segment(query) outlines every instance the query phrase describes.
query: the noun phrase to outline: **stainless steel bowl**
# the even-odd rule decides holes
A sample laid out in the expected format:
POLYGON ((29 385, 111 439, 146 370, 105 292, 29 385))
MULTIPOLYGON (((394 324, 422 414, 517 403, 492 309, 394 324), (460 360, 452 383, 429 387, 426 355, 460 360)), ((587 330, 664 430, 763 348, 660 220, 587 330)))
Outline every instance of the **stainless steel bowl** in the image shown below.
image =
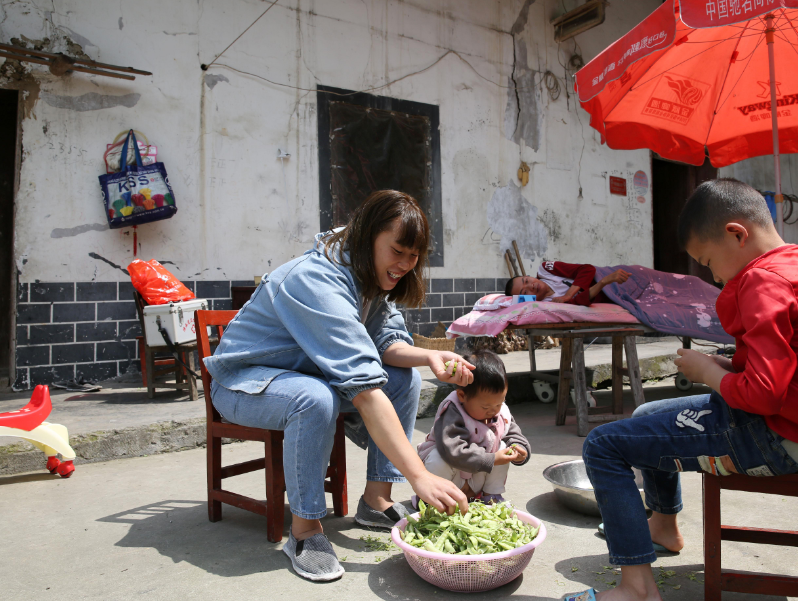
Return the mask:
MULTIPOLYGON (((587 476, 583 460, 579 459, 559 463, 549 466, 544 470, 543 475, 552 485, 557 499, 568 508, 580 513, 600 517, 600 513, 595 496, 595 492, 587 476)), ((642 474, 635 469, 635 479, 643 499, 644 495, 642 488, 642 474)))

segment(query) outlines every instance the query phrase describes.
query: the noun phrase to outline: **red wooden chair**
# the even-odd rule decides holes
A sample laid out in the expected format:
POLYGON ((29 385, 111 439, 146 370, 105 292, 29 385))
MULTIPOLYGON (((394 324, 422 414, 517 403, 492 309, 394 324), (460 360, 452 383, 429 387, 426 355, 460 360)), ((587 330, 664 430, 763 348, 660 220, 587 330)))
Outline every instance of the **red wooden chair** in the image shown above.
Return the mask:
MULTIPOLYGON (((210 393, 212 378, 205 368, 203 359, 212 355, 207 328, 212 327, 220 340, 224 328, 237 314, 235 310, 195 311, 198 349, 207 416, 207 481, 209 521, 214 522, 222 520, 222 502, 265 516, 267 520, 267 539, 275 543, 282 541, 284 523, 285 485, 283 470, 283 432, 236 425, 225 421, 213 406, 210 393), (266 469, 266 501, 261 501, 222 489, 223 479, 262 469, 266 469), (222 467, 222 438, 264 442, 266 457, 222 467)), ((339 414, 332 453, 324 486, 326 492, 332 493, 335 516, 344 517, 348 512, 345 442, 343 417, 339 414)))
POLYGON ((798 497, 798 475, 771 477, 756 477, 739 475, 715 476, 703 473, 703 497, 705 552, 705 601, 720 601, 722 591, 769 595, 798 596, 798 577, 734 571, 721 569, 721 540, 798 547, 798 532, 755 528, 734 527, 721 524, 720 491, 724 489, 798 497))

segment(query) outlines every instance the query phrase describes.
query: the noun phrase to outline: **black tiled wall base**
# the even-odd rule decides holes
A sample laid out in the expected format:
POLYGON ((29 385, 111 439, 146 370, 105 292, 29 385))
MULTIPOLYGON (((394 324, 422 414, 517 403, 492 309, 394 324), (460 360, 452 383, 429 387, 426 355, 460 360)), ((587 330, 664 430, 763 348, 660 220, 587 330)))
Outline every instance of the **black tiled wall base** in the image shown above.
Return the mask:
MULTIPOLYGON (((129 282, 100 282, 44 283, 20 283, 18 294, 16 345, 17 369, 15 387, 31 388, 39 384, 50 384, 56 381, 83 378, 90 381, 103 381, 131 372, 140 372, 140 359, 136 339, 141 333, 133 299, 133 288, 129 282)), ((505 279, 482 278, 448 279, 431 279, 428 285, 427 301, 421 309, 401 309, 409 332, 429 336, 441 320, 448 326, 455 319, 470 311, 478 298, 503 288, 505 279)), ((212 310, 232 309, 230 286, 251 286, 253 282, 249 281, 184 281, 185 285, 200 297, 210 300, 212 310)))

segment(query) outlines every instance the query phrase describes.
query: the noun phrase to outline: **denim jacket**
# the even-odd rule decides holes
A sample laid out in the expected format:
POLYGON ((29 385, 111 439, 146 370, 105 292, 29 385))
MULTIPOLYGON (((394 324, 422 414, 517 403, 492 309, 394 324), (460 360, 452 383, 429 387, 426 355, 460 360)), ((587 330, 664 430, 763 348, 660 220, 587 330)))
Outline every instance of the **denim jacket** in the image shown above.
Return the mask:
MULTIPOLYGON (((388 377, 382 367, 381 356, 391 344, 401 341, 413 345, 402 316, 393 304, 381 297, 372 301, 365 324, 361 322, 362 298, 360 286, 350 268, 325 257, 322 235, 317 233, 315 246, 303 255, 266 274, 250 299, 229 324, 213 356, 205 359, 206 368, 215 380, 226 388, 253 394, 261 393, 276 376, 291 370, 323 378, 344 399, 350 401, 363 391, 384 386, 388 377)), ((340 248, 332 248, 329 256, 340 257, 340 248)))

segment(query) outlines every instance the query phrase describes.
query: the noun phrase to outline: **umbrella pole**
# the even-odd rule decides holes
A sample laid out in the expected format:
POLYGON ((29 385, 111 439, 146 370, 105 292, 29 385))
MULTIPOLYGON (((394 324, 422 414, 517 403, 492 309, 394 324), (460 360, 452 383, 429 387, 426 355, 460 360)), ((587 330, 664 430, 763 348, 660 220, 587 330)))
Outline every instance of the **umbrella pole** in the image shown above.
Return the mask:
POLYGON ((775 30, 773 26, 774 15, 769 13, 766 17, 766 39, 768 50, 772 124, 773 140, 774 170, 776 189, 775 197, 777 218, 777 229, 779 236, 783 237, 783 198, 781 186, 781 177, 779 143, 778 132, 778 117, 777 92, 775 70, 774 36, 775 30))

